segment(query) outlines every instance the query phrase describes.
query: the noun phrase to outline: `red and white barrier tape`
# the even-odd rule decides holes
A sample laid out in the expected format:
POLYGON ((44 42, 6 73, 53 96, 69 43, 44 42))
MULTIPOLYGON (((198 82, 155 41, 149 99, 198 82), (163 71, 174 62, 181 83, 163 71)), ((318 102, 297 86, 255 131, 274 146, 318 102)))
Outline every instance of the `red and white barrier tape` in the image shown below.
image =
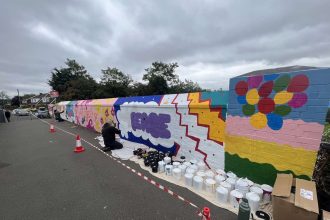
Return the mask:
MULTIPOLYGON (((120 164, 125 167, 129 170, 135 174, 139 176, 151 184, 155 186, 165 192, 182 201, 197 209, 197 212, 198 216, 202 216, 202 208, 201 210, 198 206, 186 199, 164 186, 156 182, 150 178, 132 168, 124 163, 118 159, 105 152, 98 147, 94 145, 88 141, 82 138, 80 139, 92 147, 120 164)), ((53 126, 57 129, 62 131, 63 132, 73 136, 76 136, 76 134, 72 133, 61 128, 56 126, 53 126)), ((49 125, 50 123, 42 119, 37 118, 40 120, 45 123, 49 125)))

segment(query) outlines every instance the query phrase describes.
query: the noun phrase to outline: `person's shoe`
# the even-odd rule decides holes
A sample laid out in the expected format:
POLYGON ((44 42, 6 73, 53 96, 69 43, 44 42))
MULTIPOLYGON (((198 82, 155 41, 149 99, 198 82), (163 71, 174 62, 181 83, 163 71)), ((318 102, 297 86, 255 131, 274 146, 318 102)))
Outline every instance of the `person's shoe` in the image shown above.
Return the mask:
POLYGON ((102 151, 107 152, 107 151, 111 151, 111 148, 109 147, 106 147, 102 148, 102 151))

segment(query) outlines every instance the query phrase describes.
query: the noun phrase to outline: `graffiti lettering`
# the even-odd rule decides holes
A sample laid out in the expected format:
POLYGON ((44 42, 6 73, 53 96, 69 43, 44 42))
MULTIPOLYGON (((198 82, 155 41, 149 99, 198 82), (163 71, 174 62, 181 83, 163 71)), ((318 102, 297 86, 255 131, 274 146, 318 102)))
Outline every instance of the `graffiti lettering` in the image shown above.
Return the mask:
POLYGON ((156 113, 149 113, 151 114, 144 113, 132 112, 131 115, 131 120, 132 128, 134 131, 139 130, 141 130, 150 134, 155 138, 165 138, 167 139, 171 137, 171 134, 166 123, 169 123, 171 119, 169 114, 161 114, 157 115, 156 113))

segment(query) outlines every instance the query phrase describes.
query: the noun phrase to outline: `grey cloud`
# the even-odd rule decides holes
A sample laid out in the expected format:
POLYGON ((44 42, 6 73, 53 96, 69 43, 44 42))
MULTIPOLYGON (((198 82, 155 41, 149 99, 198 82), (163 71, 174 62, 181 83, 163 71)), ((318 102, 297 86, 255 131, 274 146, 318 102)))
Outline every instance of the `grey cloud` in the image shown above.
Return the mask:
POLYGON ((230 77, 260 68, 266 68, 285 65, 318 65, 329 66, 330 54, 330 26, 329 1, 316 0, 272 1, 218 1, 214 0, 200 1, 118 1, 99 0, 89 1, 45 1, 39 0, 31 2, 22 1, 2 1, 0 9, 0 77, 0 90, 5 90, 12 95, 19 87, 25 92, 44 92, 49 89, 47 82, 52 68, 63 65, 66 58, 73 58, 85 66, 95 78, 100 78, 100 70, 109 66, 116 67, 132 75, 135 80, 140 80, 144 70, 154 61, 178 62, 180 66, 178 72, 181 78, 189 78, 208 88, 226 88, 230 77))

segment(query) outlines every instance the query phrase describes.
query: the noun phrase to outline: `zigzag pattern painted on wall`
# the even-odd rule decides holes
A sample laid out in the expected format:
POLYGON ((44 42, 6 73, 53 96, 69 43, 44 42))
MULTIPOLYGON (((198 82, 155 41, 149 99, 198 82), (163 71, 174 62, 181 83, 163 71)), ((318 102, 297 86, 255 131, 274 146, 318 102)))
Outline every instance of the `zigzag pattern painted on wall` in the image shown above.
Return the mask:
POLYGON ((69 121, 99 132, 106 121, 111 120, 115 121, 118 127, 121 131, 121 137, 127 140, 144 144, 150 147, 166 152, 172 152, 180 155, 184 155, 188 159, 204 160, 207 165, 211 168, 224 168, 224 136, 226 108, 228 100, 228 92, 204 92, 200 93, 174 94, 158 96, 147 96, 92 100, 85 100, 66 102, 62 102, 57 105, 59 109, 64 110, 62 117, 69 121))

